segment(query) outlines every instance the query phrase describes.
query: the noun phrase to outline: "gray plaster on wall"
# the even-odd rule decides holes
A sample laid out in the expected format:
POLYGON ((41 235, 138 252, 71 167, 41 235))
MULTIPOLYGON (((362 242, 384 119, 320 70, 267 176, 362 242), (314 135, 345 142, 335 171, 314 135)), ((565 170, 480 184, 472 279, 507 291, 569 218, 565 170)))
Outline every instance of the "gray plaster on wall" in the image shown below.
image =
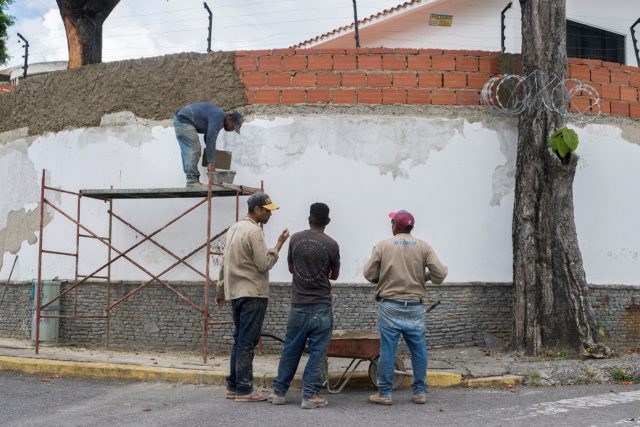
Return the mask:
POLYGON ((594 118, 592 122, 586 124, 576 125, 575 126, 580 128, 584 128, 592 124, 606 125, 619 127, 621 130, 621 137, 627 141, 640 146, 640 121, 633 119, 623 117, 607 115, 601 115, 595 118, 594 118))
POLYGON ((503 198, 514 190, 517 147, 517 118, 492 114, 485 109, 468 107, 448 107, 393 105, 376 106, 360 105, 349 106, 331 105, 301 105, 297 106, 251 106, 243 109, 249 120, 257 119, 270 120, 292 116, 296 118, 286 125, 273 127, 247 127, 243 133, 243 141, 250 145, 259 143, 269 133, 269 137, 277 140, 288 141, 288 144, 275 147, 286 154, 279 163, 265 162, 265 153, 238 145, 233 148, 240 151, 235 159, 243 165, 258 171, 268 167, 281 167, 294 161, 304 154, 306 147, 316 144, 334 154, 368 163, 378 168, 381 174, 390 174, 395 178, 409 178, 405 168, 425 164, 432 152, 442 150, 455 134, 463 132, 465 123, 480 123, 483 127, 495 131, 505 163, 495 168, 492 180, 493 194, 489 202, 491 206, 498 206, 503 198), (312 129, 324 129, 321 133, 308 131, 312 129), (397 122, 401 118, 404 126, 398 127, 397 122), (410 144, 397 144, 398 141, 408 141, 410 144), (385 149, 394 146, 393 150, 385 149))
POLYGON ((0 145, 0 180, 4 188, 9 188, 14 184, 18 184, 20 191, 14 191, 4 192, 0 201, 0 229, 6 226, 5 216, 11 211, 16 211, 30 203, 36 203, 39 199, 39 187, 38 176, 35 167, 28 154, 28 148, 31 142, 26 138, 20 138, 10 144, 0 145))
POLYGON ((492 183, 493 195, 490 202, 490 206, 499 206, 503 198, 514 191, 515 186, 516 166, 518 131, 515 119, 504 118, 502 122, 496 121, 490 121, 487 127, 495 131, 499 141, 500 151, 505 157, 505 163, 496 167, 492 179, 492 183))
POLYGON ((442 150, 456 133, 462 133, 465 121, 476 121, 480 119, 482 110, 470 108, 463 109, 414 106, 374 106, 302 105, 298 106, 251 106, 243 109, 249 121, 270 120, 296 117, 288 122, 263 126, 256 122, 251 126, 243 127, 242 144, 231 144, 231 148, 239 154, 234 158, 242 165, 258 172, 267 168, 280 167, 293 162, 303 155, 307 147, 315 145, 335 155, 376 166, 382 174, 390 174, 395 178, 409 178, 405 168, 425 164, 432 152, 442 150), (275 142, 275 149, 282 155, 274 156, 256 149, 266 137, 275 142), (397 126, 398 119, 403 119, 403 126, 397 126))
MULTIPOLYGON (((22 209, 15 211, 11 211, 7 217, 7 224, 5 228, 0 229, 0 269, 2 269, 3 261, 5 253, 17 254, 23 242, 26 242, 31 245, 35 244, 38 240, 37 233, 39 229, 39 222, 40 218, 38 205, 37 209, 29 210, 22 209)), ((45 211, 44 225, 46 226, 53 219, 53 215, 45 211)))
MULTIPOLYGON (((5 191, 0 202, 0 270, 2 267, 4 254, 8 253, 17 254, 23 242, 34 244, 38 241, 35 233, 39 230, 39 178, 34 165, 27 153, 31 138, 18 138, 11 143, 0 145, 0 181, 6 185, 17 184, 21 191, 5 191)), ((53 216, 51 213, 46 213, 44 221, 45 225, 51 221, 53 216)), ((55 195, 53 199, 57 199, 55 195)))
POLYGON ((187 103, 197 101, 209 101, 226 110, 246 104, 245 89, 234 66, 235 52, 212 52, 207 54, 185 53, 149 58, 88 65, 77 69, 54 72, 31 77, 10 93, 0 97, 0 131, 28 127, 31 135, 40 135, 46 132, 56 132, 61 130, 98 126, 104 114, 130 110, 140 117, 152 119, 169 119, 178 108, 187 103))
POLYGON ((27 137, 29 132, 29 127, 24 127, 20 128, 3 132, 0 132, 0 146, 5 145, 18 139, 27 137))

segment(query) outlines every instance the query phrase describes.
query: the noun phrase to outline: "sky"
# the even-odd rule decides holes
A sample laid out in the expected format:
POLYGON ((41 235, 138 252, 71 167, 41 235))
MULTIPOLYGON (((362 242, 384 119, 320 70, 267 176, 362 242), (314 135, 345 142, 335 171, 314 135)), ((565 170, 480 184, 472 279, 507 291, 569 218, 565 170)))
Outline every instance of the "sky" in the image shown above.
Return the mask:
MULTIPOLYGON (((206 0, 213 13, 213 27, 212 50, 236 50, 281 48, 290 46, 352 22, 353 18, 353 1, 348 0, 206 0)), ((201 0, 121 0, 103 26, 103 62, 186 52, 207 52, 208 14, 201 0)), ((0 69, 22 65, 24 49, 16 33, 22 34, 29 42, 29 63, 68 60, 65 31, 55 0, 15 0, 6 12, 16 18, 16 23, 9 30, 8 48, 11 59, 0 69)), ((400 4, 405 0, 357 0, 359 19, 363 18, 387 8, 400 4)))

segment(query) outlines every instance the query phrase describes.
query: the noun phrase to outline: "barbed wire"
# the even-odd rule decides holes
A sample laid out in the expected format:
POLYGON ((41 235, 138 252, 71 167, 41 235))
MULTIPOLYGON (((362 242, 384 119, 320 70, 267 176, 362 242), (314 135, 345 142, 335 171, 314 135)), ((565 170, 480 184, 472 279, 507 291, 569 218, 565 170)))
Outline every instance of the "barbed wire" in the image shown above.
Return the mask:
POLYGON ((584 124, 592 121, 601 114, 600 95, 594 87, 577 79, 563 79, 556 75, 547 75, 538 70, 525 76, 510 74, 495 76, 491 78, 486 82, 481 91, 481 99, 482 103, 498 113, 509 115, 517 115, 540 108, 544 108, 564 117, 566 121, 578 124, 584 124))

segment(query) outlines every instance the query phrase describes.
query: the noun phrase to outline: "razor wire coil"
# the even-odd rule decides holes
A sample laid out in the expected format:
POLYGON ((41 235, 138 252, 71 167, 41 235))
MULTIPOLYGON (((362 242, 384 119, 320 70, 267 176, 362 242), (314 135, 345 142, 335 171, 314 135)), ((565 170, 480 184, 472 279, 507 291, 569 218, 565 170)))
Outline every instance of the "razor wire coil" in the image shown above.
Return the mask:
POLYGON ((600 95, 594 87, 577 79, 563 79, 556 75, 546 75, 537 70, 525 76, 513 74, 500 75, 492 77, 484 84, 480 94, 482 103, 498 113, 509 115, 517 115, 538 108, 544 108, 562 116, 566 121, 578 124, 590 123, 601 114, 600 95))

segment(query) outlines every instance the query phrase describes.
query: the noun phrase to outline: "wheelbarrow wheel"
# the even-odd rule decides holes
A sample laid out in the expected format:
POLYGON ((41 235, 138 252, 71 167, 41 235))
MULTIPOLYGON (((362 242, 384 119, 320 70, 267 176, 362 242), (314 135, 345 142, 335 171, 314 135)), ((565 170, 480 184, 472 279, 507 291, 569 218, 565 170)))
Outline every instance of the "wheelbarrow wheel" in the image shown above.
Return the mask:
MULTIPOLYGON (((397 389, 403 384, 405 375, 398 373, 398 371, 405 372, 405 368, 404 363, 400 357, 396 356, 394 363, 394 373, 392 382, 392 386, 393 390, 397 389)), ((370 361, 368 372, 369 378, 372 384, 377 387, 378 363, 380 357, 378 354, 374 359, 370 361)))

